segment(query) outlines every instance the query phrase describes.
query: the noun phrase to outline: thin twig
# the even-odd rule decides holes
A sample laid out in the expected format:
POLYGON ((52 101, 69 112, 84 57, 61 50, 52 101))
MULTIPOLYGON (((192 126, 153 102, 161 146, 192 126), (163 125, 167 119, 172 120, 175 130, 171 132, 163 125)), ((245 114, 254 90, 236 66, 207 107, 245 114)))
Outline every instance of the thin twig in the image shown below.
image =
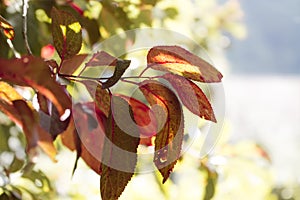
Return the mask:
POLYGON ((28 54, 32 54, 32 52, 29 45, 28 41, 27 32, 27 16, 28 6, 29 8, 28 4, 28 0, 23 0, 23 9, 22 13, 23 23, 23 28, 22 32, 25 44, 26 49, 28 54))
POLYGON ((111 77, 106 78, 102 78, 102 77, 99 78, 95 77, 81 76, 73 75, 63 74, 59 73, 58 75, 65 78, 73 78, 77 79, 75 78, 82 79, 95 80, 99 81, 97 80, 106 80, 110 78, 111 77))

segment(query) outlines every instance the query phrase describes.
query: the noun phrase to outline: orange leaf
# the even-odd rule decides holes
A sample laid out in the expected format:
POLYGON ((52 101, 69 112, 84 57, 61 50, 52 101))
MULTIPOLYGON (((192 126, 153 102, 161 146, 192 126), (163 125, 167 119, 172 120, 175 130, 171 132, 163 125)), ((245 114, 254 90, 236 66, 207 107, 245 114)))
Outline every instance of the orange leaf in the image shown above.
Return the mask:
POLYGON ((164 86, 160 83, 156 81, 147 81, 142 82, 139 87, 142 92, 152 107, 156 106, 160 107, 155 109, 154 113, 157 119, 159 129, 155 141, 155 147, 154 162, 163 177, 163 183, 167 180, 173 168, 180 156, 181 146, 183 138, 184 122, 182 108, 180 103, 175 94, 171 90, 164 86))
POLYGON ((0 15, 0 28, 4 29, 3 30, 4 35, 9 39, 12 40, 14 39, 15 33, 12 25, 8 22, 7 21, 7 20, 0 15))
POLYGON ((165 73, 162 77, 163 78, 170 82, 171 84, 177 92, 183 104, 193 113, 198 116, 211 121, 216 122, 216 119, 212 108, 211 105, 206 96, 203 92, 196 84, 189 80, 181 76, 169 73, 165 73))
POLYGON ((42 94, 50 100, 55 105, 59 112, 61 117, 65 113, 67 109, 70 109, 71 105, 71 101, 69 97, 65 92, 64 88, 57 83, 48 65, 41 58, 30 56, 24 56, 19 59, 0 59, 0 76, 2 80, 6 81, 23 86, 29 86, 33 88, 42 94))
POLYGON ((222 78, 222 74, 210 64, 201 58, 178 46, 157 46, 150 49, 147 56, 147 60, 148 66, 154 69, 172 73, 177 74, 196 81, 205 82, 209 83, 212 82, 220 82, 222 78))
POLYGON ((126 121, 133 121, 133 117, 131 108, 125 100, 119 97, 114 96, 112 99, 112 109, 109 113, 108 122, 107 120, 105 135, 106 133, 106 138, 105 138, 102 156, 102 165, 101 163, 102 173, 100 183, 101 196, 103 200, 109 200, 116 199, 120 196, 133 175, 135 168, 137 160, 137 148, 139 144, 139 132, 136 126, 132 126, 126 121), (124 131, 122 127, 125 126, 130 129, 130 132, 124 131), (125 113, 127 111, 122 109, 129 109, 129 113, 125 113))

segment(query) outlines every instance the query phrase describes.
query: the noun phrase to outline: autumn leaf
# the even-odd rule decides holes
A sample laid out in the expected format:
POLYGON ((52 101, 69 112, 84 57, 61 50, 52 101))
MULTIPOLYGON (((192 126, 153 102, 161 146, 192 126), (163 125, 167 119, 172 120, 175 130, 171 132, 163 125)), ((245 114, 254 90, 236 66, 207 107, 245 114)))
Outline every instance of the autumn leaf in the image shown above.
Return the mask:
POLYGON ((41 58, 30 56, 24 56, 19 59, 0 59, 0 77, 4 81, 23 86, 28 86, 33 88, 37 91, 42 94, 53 103, 56 107, 60 115, 62 121, 64 121, 63 119, 67 118, 68 113, 67 112, 71 106, 71 101, 69 97, 65 92, 64 88, 57 83, 48 65, 41 58))
POLYGON ((217 122, 212 108, 211 105, 203 91, 194 83, 191 81, 181 76, 169 73, 166 73, 161 77, 167 80, 173 86, 181 100, 184 106, 186 106, 191 112, 200 117, 210 121, 217 122))
POLYGON ((12 25, 4 18, 0 15, 0 28, 4 29, 3 30, 4 35, 9 39, 12 40, 14 39, 15 33, 12 25))
POLYGON ((155 116, 151 109, 145 104, 142 102, 132 97, 127 96, 119 94, 115 94, 118 96, 122 98, 128 102, 132 108, 133 113, 135 121, 139 127, 141 138, 150 138, 155 135, 156 135, 157 128, 157 124, 155 116))
POLYGON ((105 66, 116 66, 117 58, 112 56, 106 52, 104 51, 100 51, 96 53, 95 53, 90 60, 86 63, 86 67, 105 66))
POLYGON ((87 56, 87 54, 78 54, 80 55, 76 55, 68 59, 63 60, 59 73, 62 74, 72 75, 80 66, 86 58, 87 56))
POLYGON ((113 85, 117 83, 126 70, 129 66, 131 61, 129 60, 124 60, 118 59, 112 56, 106 52, 102 51, 95 53, 89 61, 87 62, 86 67, 105 66, 115 66, 115 68, 114 72, 112 76, 108 78, 106 82, 102 83, 102 89, 106 89, 113 86, 113 85))
POLYGON ((102 89, 106 89, 110 87, 111 87, 117 83, 126 70, 129 66, 131 62, 130 60, 122 60, 118 59, 116 63, 116 66, 113 75, 109 78, 108 78, 106 82, 102 83, 102 89))
POLYGON ((70 123, 70 117, 63 121, 60 118, 60 116, 55 106, 50 102, 49 107, 51 108, 50 111, 52 113, 48 114, 47 114, 40 110, 39 112, 40 118, 40 124, 42 128, 49 132, 53 139, 53 140, 57 139, 55 138, 67 129, 70 123))
POLYGON ((101 196, 103 200, 115 200, 120 196, 133 175, 137 160, 137 148, 139 144, 139 131, 136 126, 132 126, 127 121, 132 121, 134 120, 131 107, 125 100, 119 97, 114 96, 112 99, 112 108, 109 115, 105 130, 106 138, 104 142, 102 157, 102 165, 101 163, 102 173, 100 183, 101 196), (125 125, 131 132, 125 132, 123 128, 125 125))
POLYGON ((89 103, 78 104, 74 105, 73 110, 73 116, 76 128, 74 135, 74 140, 78 156, 77 158, 78 160, 79 155, 86 163, 92 169, 99 174, 101 173, 101 165, 102 151, 105 133, 104 132, 105 129, 104 125, 106 122, 106 118, 104 114, 100 110, 96 108, 94 102, 87 102, 89 103))
POLYGON ((209 83, 214 82, 220 82, 222 78, 222 74, 215 68, 210 64, 201 58, 193 54, 181 47, 177 46, 155 46, 149 50, 147 57, 147 62, 148 66, 154 69, 172 73, 177 74, 186 78, 191 79, 197 81, 209 83))
POLYGON ((13 87, 6 83, 1 81, 0 84, 0 110, 7 114, 14 122, 22 126, 24 133, 26 137, 27 145, 27 152, 31 153, 38 146, 53 160, 55 160, 56 150, 53 144, 53 140, 50 134, 43 129, 40 125, 39 117, 37 112, 28 101, 27 103, 23 98, 13 87))
POLYGON ((50 158, 55 161, 56 151, 55 147, 54 147, 52 138, 51 138, 50 134, 43 130, 39 125, 38 119, 36 111, 32 110, 27 104, 24 100, 15 100, 12 102, 14 107, 18 113, 22 124, 22 128, 26 137, 27 145, 26 149, 29 154, 33 153, 34 154, 33 150, 38 146, 40 146, 42 150, 43 149, 45 153, 47 153, 50 158))
POLYGON ((181 147, 183 138, 184 122, 181 104, 174 93, 169 89, 160 83, 156 81, 149 81, 147 80, 140 83, 140 89, 152 107, 157 106, 161 108, 156 110, 155 114, 158 122, 165 124, 158 124, 159 130, 158 130, 155 141, 155 147, 154 162, 163 177, 163 183, 167 180, 173 168, 180 156, 181 147), (165 119, 161 116, 166 116, 165 119))
POLYGON ((61 59, 64 60, 72 57, 78 53, 80 51, 82 43, 82 33, 81 26, 77 19, 70 13, 65 11, 57 10, 54 6, 51 11, 52 25, 52 33, 54 45, 61 59))
POLYGON ((104 89, 102 89, 102 87, 100 83, 95 81, 88 80, 81 81, 81 83, 83 83, 91 96, 94 100, 97 107, 104 113, 107 118, 109 113, 110 107, 110 103, 111 99, 109 93, 104 89))

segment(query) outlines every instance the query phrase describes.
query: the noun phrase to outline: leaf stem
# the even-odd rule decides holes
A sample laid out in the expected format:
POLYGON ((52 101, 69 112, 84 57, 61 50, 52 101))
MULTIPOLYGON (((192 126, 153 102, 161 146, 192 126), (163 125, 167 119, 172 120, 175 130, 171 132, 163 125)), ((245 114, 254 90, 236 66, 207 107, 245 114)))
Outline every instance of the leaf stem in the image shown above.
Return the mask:
POLYGON ((25 44, 26 50, 27 48, 27 53, 31 55, 32 53, 32 52, 29 45, 27 34, 27 13, 29 5, 28 4, 28 0, 23 0, 22 19, 23 17, 23 28, 22 32, 25 44))
POLYGON ((100 80, 106 80, 110 78, 110 77, 105 78, 107 77, 102 78, 102 77, 99 78, 95 77, 81 76, 74 75, 64 74, 58 73, 59 76, 66 78, 73 78, 77 79, 75 78, 82 79, 95 80, 99 81, 100 80))
POLYGON ((140 78, 149 68, 148 65, 139 75, 140 78))

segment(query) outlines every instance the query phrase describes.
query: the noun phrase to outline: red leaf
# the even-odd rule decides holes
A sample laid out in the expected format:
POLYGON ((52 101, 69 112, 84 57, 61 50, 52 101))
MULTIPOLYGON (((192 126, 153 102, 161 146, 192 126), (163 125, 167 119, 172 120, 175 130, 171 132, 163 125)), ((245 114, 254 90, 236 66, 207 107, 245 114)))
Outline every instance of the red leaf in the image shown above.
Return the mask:
POLYGON ((86 87, 89 93, 94 100, 97 107, 98 108, 104 113, 106 117, 108 116, 110 108, 110 96, 108 92, 104 89, 102 89, 102 87, 100 83, 95 81, 85 80, 83 81, 81 81, 86 87))
POLYGON ((71 101, 69 97, 65 92, 64 88, 57 83, 50 69, 46 63, 40 58, 35 57, 31 56, 24 56, 20 59, 9 59, 11 60, 4 59, 0 59, 0 76, 2 80, 10 82, 19 85, 24 86, 28 86, 33 88, 42 94, 50 100, 55 105, 59 112, 61 117, 65 113, 67 109, 70 109, 71 105, 71 101))
POLYGON ((189 80, 181 76, 176 75, 168 73, 167 73, 162 76, 162 78, 163 78, 170 82, 171 84, 177 92, 183 104, 193 113, 198 116, 211 121, 216 122, 216 119, 212 108, 211 105, 206 96, 203 92, 196 84, 189 80))
POLYGON ((57 9, 53 7, 51 11, 52 25, 52 32, 54 45, 58 53, 62 60, 70 58, 77 54, 80 51, 82 43, 82 32, 81 27, 78 21, 72 14, 65 11, 57 10, 57 9))
POLYGON ((136 126, 127 127, 131 124, 127 125, 127 121, 133 121, 133 117, 131 108, 125 100, 119 97, 114 96, 112 99, 112 109, 109 114, 108 120, 106 125, 106 129, 105 133, 107 138, 105 140, 103 149, 102 160, 102 173, 100 183, 101 196, 103 200, 109 200, 116 199, 120 196, 133 175, 137 160, 137 148, 139 144, 139 132, 136 126), (130 129, 130 132, 124 131, 121 127, 125 126, 130 129), (129 115, 124 112, 121 108, 128 109, 129 107, 129 115))
POLYGON ((86 58, 87 56, 87 54, 78 54, 80 55, 76 55, 69 59, 63 60, 63 61, 62 65, 60 69, 60 73, 65 74, 71 75, 72 74, 77 70, 86 58))
POLYGON ((169 72, 180 75, 193 80, 198 81, 210 83, 211 82, 220 82, 222 78, 222 74, 210 64, 201 58, 178 46, 157 46, 150 49, 147 56, 147 60, 148 66, 154 69, 169 72))
POLYGON ((167 180, 173 168, 180 156, 181 146, 183 138, 184 123, 182 110, 181 105, 175 94, 171 90, 164 86, 160 83, 156 81, 143 81, 140 85, 140 89, 152 107, 155 106, 159 106, 160 109, 157 108, 155 113, 160 130, 158 130, 155 141, 155 149, 154 162, 156 166, 159 170, 163 177, 163 183, 167 180))
POLYGON ((78 156, 82 158, 90 168, 100 175, 101 173, 101 163, 102 151, 104 139, 104 125, 106 122, 106 118, 100 110, 96 108, 94 102, 90 102, 88 103, 80 104, 76 104, 73 108, 73 115, 74 121, 72 120, 73 124, 75 121, 76 126, 73 126, 73 129, 68 131, 61 134, 63 144, 72 150, 77 150, 78 156))
POLYGON ((119 96, 128 102, 132 108, 133 113, 135 121, 139 127, 140 132, 140 136, 142 144, 149 146, 152 146, 152 137, 156 135, 157 127, 157 122, 154 114, 150 108, 146 105, 140 101, 132 97, 130 97, 123 95, 118 95, 120 94, 116 95, 119 96))
POLYGON ((116 66, 117 58, 112 56, 106 52, 105 51, 101 51, 96 53, 92 55, 92 57, 86 64, 87 67, 102 66, 116 66))

